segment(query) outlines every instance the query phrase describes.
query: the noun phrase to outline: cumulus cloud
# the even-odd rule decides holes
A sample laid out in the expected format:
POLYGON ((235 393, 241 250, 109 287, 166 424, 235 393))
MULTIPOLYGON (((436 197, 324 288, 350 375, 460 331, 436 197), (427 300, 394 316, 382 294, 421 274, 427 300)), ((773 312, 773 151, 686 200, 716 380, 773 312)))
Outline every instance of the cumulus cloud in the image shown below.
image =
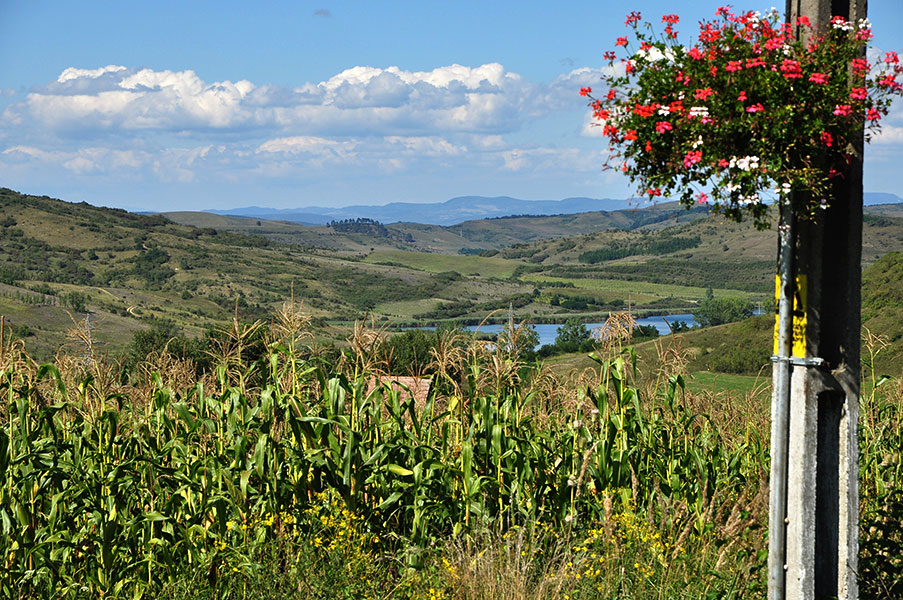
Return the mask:
POLYGON ((556 170, 570 172, 582 172, 599 170, 603 159, 600 152, 587 152, 574 148, 530 148, 522 149, 518 148, 505 151, 501 153, 504 163, 504 169, 512 171, 522 171, 526 170, 547 172, 556 170))
POLYGON ((9 123, 24 124, 30 122, 45 131, 61 136, 84 136, 86 131, 112 134, 139 131, 225 133, 254 129, 273 129, 299 135, 346 134, 353 132, 380 135, 422 134, 445 130, 459 132, 502 132, 517 129, 530 109, 529 100, 536 97, 531 85, 496 62, 476 67, 451 65, 419 72, 364 66, 353 67, 319 83, 305 82, 291 89, 253 83, 247 80, 206 82, 192 70, 176 71, 135 70, 115 65, 94 69, 67 68, 57 79, 8 106, 3 115, 9 123))
POLYGON ((455 156, 463 154, 467 149, 466 147, 453 144, 443 138, 435 137, 410 137, 390 136, 384 139, 387 144, 396 148, 400 153, 434 157, 443 156, 455 156))
POLYGON ((30 163, 37 162, 42 165, 61 167, 75 174, 110 173, 137 170, 150 162, 151 156, 145 152, 130 150, 122 150, 99 147, 87 147, 69 151, 54 150, 49 151, 26 145, 19 145, 4 149, 0 155, 11 163, 30 163))
POLYGON ((580 135, 583 137, 592 138, 599 138, 603 137, 602 131, 603 131, 602 123, 594 117, 591 112, 587 111, 584 115, 583 124, 580 131, 580 135))
POLYGON ((889 144, 898 144, 903 142, 903 127, 888 124, 884 124, 878 133, 873 135, 871 139, 872 144, 886 145, 889 144))
POLYGON ((475 67, 453 64, 425 71, 410 71, 395 67, 354 66, 321 81, 279 86, 243 80, 208 81, 194 71, 138 69, 113 64, 95 69, 68 67, 53 80, 9 99, 0 111, 0 171, 14 172, 21 178, 80 180, 102 176, 132 182, 186 182, 311 181, 318 176, 344 181, 349 177, 420 176, 429 172, 448 178, 461 171, 506 173, 510 176, 574 173, 599 169, 596 155, 583 159, 577 149, 518 148, 510 139, 515 133, 524 140, 537 118, 559 110, 571 110, 578 124, 582 101, 576 91, 598 78, 598 70, 574 69, 549 84, 535 84, 493 62, 475 67))
POLYGON ((898 103, 893 103, 890 107, 888 113, 879 123, 880 127, 880 131, 872 135, 871 140, 871 144, 884 145, 898 144, 903 142, 903 107, 898 103))
POLYGON ((580 89, 584 87, 598 87, 601 76, 611 69, 606 68, 602 69, 582 67, 570 71, 557 77, 549 86, 547 94, 548 102, 557 109, 561 110, 578 105, 585 99, 578 96, 580 89))
POLYGON ((205 83, 192 71, 155 71, 148 69, 131 71, 123 67, 109 66, 97 70, 66 69, 54 84, 28 94, 24 101, 10 106, 6 112, 36 123, 51 130, 64 133, 68 130, 164 130, 175 131, 193 128, 224 128, 245 122, 253 115, 242 107, 242 100, 256 87, 248 81, 205 83))
POLYGON ((424 168, 433 160, 460 157, 466 154, 468 147, 453 143, 441 137, 433 136, 388 136, 380 138, 372 137, 344 140, 333 140, 315 136, 293 136, 268 140, 257 147, 255 151, 256 164, 269 172, 284 171, 291 165, 317 170, 340 169, 359 171, 369 169, 389 169, 396 172, 409 168, 416 164, 424 168))
POLYGON ((97 79, 108 73, 116 73, 127 70, 126 67, 113 65, 108 66, 96 69, 79 69, 74 67, 70 67, 64 70, 58 78, 56 82, 62 84, 72 80, 89 79, 97 79))
POLYGON ((306 163, 309 167, 322 168, 328 165, 338 165, 347 164, 356 161, 357 155, 355 150, 358 145, 357 141, 338 141, 312 136, 295 136, 267 140, 256 149, 256 154, 266 156, 265 161, 271 162, 274 157, 276 161, 285 160, 297 163, 306 163))

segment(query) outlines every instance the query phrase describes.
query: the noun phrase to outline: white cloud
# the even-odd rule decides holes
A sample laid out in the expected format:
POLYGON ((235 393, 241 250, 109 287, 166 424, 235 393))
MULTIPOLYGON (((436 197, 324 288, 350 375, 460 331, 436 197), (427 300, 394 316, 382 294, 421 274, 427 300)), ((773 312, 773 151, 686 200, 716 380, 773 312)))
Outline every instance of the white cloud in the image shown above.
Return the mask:
POLYGON ((26 146, 15 146, 5 149, 3 152, 4 155, 10 155, 14 157, 21 156, 31 157, 43 159, 49 154, 37 148, 26 146))
POLYGON ((88 158, 81 156, 77 156, 65 162, 64 166, 68 169, 78 174, 86 174, 95 171, 97 167, 97 163, 88 158))
POLYGON ((295 136, 268 140, 259 146, 256 151, 257 153, 299 155, 312 155, 321 158, 331 158, 335 162, 342 162, 355 156, 354 150, 358 143, 351 141, 338 141, 312 136, 295 136))
POLYGON ((108 66, 96 69, 81 69, 70 67, 64 70, 56 81, 61 84, 71 80, 82 79, 96 79, 107 73, 116 73, 127 70, 125 66, 108 65, 108 66))
MULTIPOLYGON (((395 67, 354 66, 320 82, 305 82, 288 87, 262 85, 245 80, 206 81, 194 71, 135 69, 114 65, 93 69, 68 68, 54 80, 8 101, 0 117, 0 170, 14 170, 19 180, 87 181, 106 176, 111 182, 188 183, 308 182, 333 179, 342 186, 350 178, 371 179, 436 177, 450 179, 465 171, 483 179, 504 170, 505 178, 598 171, 598 157, 571 148, 547 149, 530 139, 537 117, 569 109, 578 128, 583 99, 576 92, 600 72, 579 68, 547 85, 531 83, 496 62, 474 67, 455 64, 424 71, 408 71, 395 67)), ((573 125, 563 135, 576 133, 573 125)))
POLYGON ((195 181, 200 173, 206 176, 234 165, 234 153, 223 146, 206 145, 187 148, 168 148, 155 154, 151 164, 151 171, 159 181, 185 183, 195 181))
POLYGON ((497 150, 504 149, 507 145, 502 136, 498 135, 476 135, 471 137, 471 145, 477 148, 485 150, 497 150))
POLYGON ((389 136, 384 139, 388 144, 400 148, 401 152, 412 153, 422 156, 430 156, 434 157, 443 156, 452 156, 459 155, 467 151, 466 147, 453 144, 443 138, 435 137, 411 137, 389 136))
POLYGON ((888 124, 884 124, 878 134, 874 134, 871 140, 871 144, 883 145, 896 144, 903 142, 903 127, 888 124))
POLYGON ((549 85, 548 102, 552 103, 559 109, 566 109, 586 103, 586 99, 579 96, 579 90, 584 87, 588 87, 596 89, 601 85, 601 77, 613 71, 607 67, 602 69, 583 67, 571 71, 558 77, 549 85))
POLYGON ((389 169, 395 172, 403 171, 415 164, 423 164, 438 159, 459 157, 467 153, 467 148, 440 137, 406 136, 388 136, 381 138, 373 137, 344 140, 333 140, 315 136, 294 136, 267 140, 255 149, 259 165, 266 165, 269 170, 283 171, 291 164, 319 170, 334 168, 345 169, 389 169))
POLYGON ((514 171, 522 171, 527 170, 541 172, 577 172, 598 171, 601 167, 603 158, 601 152, 588 152, 573 148, 517 148, 502 152, 501 155, 504 161, 504 169, 514 171))
POLYGON ((533 86, 495 62, 477 67, 452 65, 421 72, 404 71, 396 67, 381 68, 359 65, 318 83, 304 83, 292 89, 256 84, 245 80, 206 82, 192 70, 174 71, 134 70, 115 65, 94 69, 66 68, 54 82, 28 94, 24 100, 11 104, 3 114, 9 123, 32 124, 53 135, 84 137, 86 133, 125 134, 138 130, 162 132, 201 132, 206 135, 262 128, 297 135, 338 134, 419 135, 441 131, 505 132, 518 128, 536 106, 530 104, 533 86))
POLYGON ((49 166, 61 167, 75 174, 106 173, 133 171, 141 168, 150 162, 151 157, 147 152, 131 150, 121 150, 98 147, 87 147, 69 151, 54 150, 48 151, 30 146, 20 145, 7 148, 0 153, 10 161, 21 163, 36 163, 44 167, 49 166))
POLYGON ((582 137, 595 138, 602 138, 603 136, 602 132, 603 128, 601 122, 593 116, 592 112, 588 111, 584 114, 583 125, 580 133, 582 137))
POLYGON ((70 68, 64 71, 57 80, 58 86, 51 85, 40 91, 30 93, 24 102, 12 106, 9 110, 31 119, 49 129, 100 130, 179 130, 195 128, 224 128, 247 122, 252 113, 242 107, 242 100, 256 87, 248 81, 205 83, 192 71, 153 71, 148 69, 132 72, 123 67, 110 66, 90 71, 70 68))
POLYGON ((519 74, 507 73, 500 63, 489 63, 475 68, 455 64, 437 68, 431 71, 419 72, 404 71, 394 66, 384 69, 365 66, 358 66, 344 71, 321 84, 326 89, 332 91, 347 83, 354 84, 365 84, 385 73, 396 76, 406 84, 411 85, 422 82, 437 88, 450 88, 457 84, 461 84, 467 89, 473 91, 484 89, 486 85, 500 88, 506 84, 523 81, 519 74))
POLYGON ((562 88, 568 90, 573 94, 578 94, 580 87, 591 87, 599 82, 600 79, 608 69, 602 69, 585 67, 581 67, 559 76, 554 80, 551 87, 556 88, 562 88))
POLYGON ((903 106, 900 102, 896 102, 890 105, 888 113, 879 123, 880 127, 880 131, 872 135, 871 144, 876 145, 889 145, 903 142, 903 106))

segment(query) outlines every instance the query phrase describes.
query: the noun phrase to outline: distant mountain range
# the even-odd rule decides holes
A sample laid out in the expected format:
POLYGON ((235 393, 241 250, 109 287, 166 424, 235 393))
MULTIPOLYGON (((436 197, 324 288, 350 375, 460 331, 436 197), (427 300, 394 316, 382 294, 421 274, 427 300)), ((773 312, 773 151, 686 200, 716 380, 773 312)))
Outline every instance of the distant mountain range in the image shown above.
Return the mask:
POLYGON ((865 206, 870 206, 882 204, 895 204, 903 202, 903 199, 895 194, 885 193, 867 192, 863 194, 864 197, 863 202, 865 206))
MULTIPOLYGON (((407 222, 424 224, 449 226, 472 220, 521 215, 533 215, 542 216, 600 211, 612 211, 648 205, 648 201, 640 198, 626 199, 597 199, 585 197, 576 197, 559 200, 525 200, 504 196, 497 197, 463 196, 439 203, 421 203, 399 202, 382 205, 355 205, 343 207, 305 207, 293 209, 277 209, 255 206, 223 210, 209 209, 203 212, 261 219, 286 221, 310 225, 322 225, 334 220, 369 218, 385 223, 407 222)), ((900 197, 887 193, 865 193, 864 205, 903 203, 900 197)))
POLYGON ((333 220, 361 218, 371 218, 384 223, 409 222, 424 224, 450 226, 471 220, 518 215, 539 215, 543 216, 598 211, 613 211, 640 205, 645 200, 599 199, 581 197, 552 200, 529 201, 505 196, 497 197, 466 196, 457 197, 442 203, 421 203, 399 202, 382 205, 357 205, 342 207, 308 207, 293 209, 275 209, 256 206, 224 210, 209 210, 203 211, 222 215, 241 216, 261 219, 289 221, 309 225, 321 225, 333 220))

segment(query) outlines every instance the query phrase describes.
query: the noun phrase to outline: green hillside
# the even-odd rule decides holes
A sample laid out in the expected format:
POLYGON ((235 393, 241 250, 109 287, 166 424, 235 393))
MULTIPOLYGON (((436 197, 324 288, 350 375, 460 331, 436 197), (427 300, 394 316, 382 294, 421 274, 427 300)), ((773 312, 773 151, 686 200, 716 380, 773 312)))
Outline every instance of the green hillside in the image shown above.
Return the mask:
POLYGON ((688 211, 674 201, 647 207, 613 211, 605 211, 549 216, 515 216, 469 221, 447 228, 471 242, 481 243, 488 249, 497 249, 526 242, 564 238, 606 230, 633 230, 641 228, 664 228, 706 217, 705 212, 698 209, 688 211))
MULTIPOLYGON (((773 288, 773 274, 775 269, 776 237, 774 230, 759 231, 750 223, 734 223, 716 215, 667 228, 655 230, 610 230, 555 240, 547 240, 513 245, 498 252, 499 256, 511 259, 519 259, 536 265, 535 274, 573 282, 578 286, 580 280, 615 280, 738 290, 767 295, 773 288)), ((889 251, 903 251, 903 218, 868 214, 864 218, 863 245, 863 265, 867 266, 889 251)))
POLYGON ((389 235, 375 235, 364 233, 353 233, 340 231, 328 226, 309 226, 286 221, 262 220, 246 217, 232 216, 203 212, 186 212, 160 213, 166 218, 175 223, 201 228, 214 228, 221 231, 239 234, 261 236, 272 242, 329 250, 352 255, 363 255, 375 248, 386 249, 419 247, 401 231, 389 231, 389 235))
MULTIPOLYGON (((521 216, 471 221, 451 227, 401 223, 380 227, 380 235, 343 232, 327 226, 313 227, 288 223, 197 213, 169 213, 171 219, 203 227, 216 227, 227 232, 262 235, 271 241, 331 250, 352 257, 366 256, 367 263, 396 265, 429 272, 451 271, 481 277, 518 277, 536 284, 550 284, 574 289, 617 291, 632 286, 639 302, 655 302, 673 296, 673 286, 745 292, 762 301, 772 290, 776 243, 774 230, 759 231, 749 223, 736 223, 717 216, 709 216, 702 210, 687 211, 673 202, 646 208, 552 216, 521 216), (652 296, 643 295, 649 284, 659 287, 652 296), (498 259, 507 259, 510 266, 500 269, 498 259), (494 260, 482 262, 472 257, 477 254, 494 260)), ((888 251, 903 251, 903 217, 895 205, 879 205, 865 208, 863 262, 866 266, 888 251)), ((424 313, 409 303, 401 313, 407 317, 435 312, 436 301, 424 313)), ((581 293, 558 290, 557 295, 573 296, 581 293)), ((691 301, 700 294, 693 292, 682 296, 691 301)), ((619 299, 632 303, 635 299, 630 294, 619 299)), ((618 298, 597 296, 600 302, 618 298)))
MULTIPOLYGON (((666 342, 678 350, 678 354, 688 360, 685 368, 688 373, 701 374, 700 381, 710 381, 715 373, 739 377, 746 389, 758 389, 770 382, 770 363, 768 359, 772 352, 774 316, 766 314, 738 322, 685 332, 666 342)), ((876 261, 863 271, 862 310, 863 344, 861 352, 864 375, 872 373, 870 366, 874 356, 874 372, 879 375, 903 376, 903 285, 903 252, 891 252, 876 261)), ((594 363, 583 354, 555 357, 549 362, 560 371, 578 370, 592 367, 594 363)), ((658 342, 646 342, 638 345, 637 350, 642 364, 658 364, 658 342)), ((721 387, 726 385, 722 377, 721 387)), ((728 379, 731 386, 735 381, 728 379)))
MULTIPOLYGON (((142 215, 22 194, 6 189, 0 190, 0 314, 37 357, 50 358, 66 340, 66 332, 87 319, 93 336, 105 351, 119 352, 137 332, 159 324, 198 337, 208 329, 225 327, 236 314, 242 320, 269 319, 282 302, 294 295, 315 320, 317 334, 330 339, 343 339, 349 331, 330 323, 348 323, 371 312, 384 323, 438 322, 449 319, 477 323, 491 313, 513 307, 520 318, 557 321, 572 315, 592 320, 625 306, 663 310, 691 305, 700 291, 676 296, 673 288, 648 284, 640 295, 627 288, 589 290, 556 280, 545 282, 525 278, 536 267, 522 260, 398 250, 392 242, 376 248, 372 235, 322 228, 315 234, 336 239, 335 249, 317 247, 306 238, 310 229, 291 224, 191 213, 191 217, 203 216, 200 227, 176 223, 161 215, 142 215)), ((438 234, 424 225, 418 236, 438 234)), ((441 227, 442 235, 455 236, 441 227)))
POLYGON ((282 221, 273 221, 200 212, 177 212, 161 213, 167 218, 177 223, 199 227, 211 227, 234 233, 262 235, 273 241, 353 252, 366 252, 370 249, 397 249, 455 254, 497 249, 524 242, 563 238, 586 233, 610 230, 661 229, 706 217, 705 210, 687 211, 674 201, 647 207, 608 212, 604 211, 548 216, 515 216, 468 221, 454 226, 445 226, 413 223, 395 223, 386 225, 379 235, 341 232, 330 226, 311 226, 282 221))
MULTIPOLYGON (((710 293, 716 297, 740 296, 767 304, 773 286, 774 232, 759 232, 747 224, 724 223, 714 216, 684 222, 657 218, 647 209, 612 213, 624 228, 514 245, 476 255, 459 255, 461 231, 477 227, 532 223, 538 236, 551 234, 571 220, 587 225, 603 213, 536 218, 522 217, 465 223, 459 229, 407 224, 365 227, 316 227, 198 213, 174 213, 169 216, 199 225, 178 224, 161 215, 142 215, 0 190, 0 315, 38 357, 50 357, 66 340, 66 332, 86 319, 97 342, 110 352, 120 351, 137 332, 161 324, 194 337, 231 322, 234 315, 245 321, 268 318, 293 293, 315 320, 316 334, 328 340, 345 339, 348 323, 369 313, 386 325, 479 322, 491 313, 502 320, 511 306, 519 319, 556 323, 572 317, 592 322, 629 307, 636 315, 691 311, 710 293)), ((899 305, 899 254, 890 254, 866 271, 864 318, 867 326, 898 344, 899 305)), ((873 214, 866 219, 864 262, 873 263, 884 250, 903 250, 903 219, 873 214)), ((722 368, 704 362, 705 355, 721 356, 719 333, 710 341, 693 342, 699 369, 722 368)))
POLYGON ((176 224, 159 215, 142 215, 0 190, 0 284, 0 312, 39 357, 52 355, 73 323, 68 313, 81 323, 87 313, 100 341, 108 341, 112 350, 122 347, 136 331, 164 321, 194 336, 229 322, 236 313, 242 320, 267 319, 279 305, 293 294, 329 335, 324 319, 357 319, 380 304, 401 301, 424 301, 425 310, 434 304, 434 298, 467 298, 478 303, 533 292, 532 284, 485 279, 475 286, 456 273, 438 274, 402 266, 365 263, 344 253, 272 241, 268 238, 176 224))
MULTIPOLYGON (((903 253, 891 252, 877 261, 863 273, 863 302, 862 313, 863 327, 873 334, 882 336, 890 345, 881 351, 876 361, 878 371, 896 374, 903 372, 903 284, 903 253)), ((868 348, 863 348, 863 359, 868 356, 868 348)))

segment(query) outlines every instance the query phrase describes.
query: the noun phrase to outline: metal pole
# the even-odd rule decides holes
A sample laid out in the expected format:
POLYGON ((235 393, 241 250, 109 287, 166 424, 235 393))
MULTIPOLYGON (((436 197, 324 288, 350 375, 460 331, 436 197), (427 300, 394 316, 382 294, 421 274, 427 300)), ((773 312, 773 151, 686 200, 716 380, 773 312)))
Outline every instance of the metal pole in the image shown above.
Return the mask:
POLYGON ((769 518, 768 593, 769 600, 781 600, 785 597, 786 557, 787 470, 789 436, 790 382, 794 274, 793 269, 793 251, 795 244, 795 228, 790 199, 781 199, 780 204, 780 219, 779 226, 780 246, 779 253, 780 291, 778 308, 777 355, 772 358, 775 362, 773 382, 769 518))

